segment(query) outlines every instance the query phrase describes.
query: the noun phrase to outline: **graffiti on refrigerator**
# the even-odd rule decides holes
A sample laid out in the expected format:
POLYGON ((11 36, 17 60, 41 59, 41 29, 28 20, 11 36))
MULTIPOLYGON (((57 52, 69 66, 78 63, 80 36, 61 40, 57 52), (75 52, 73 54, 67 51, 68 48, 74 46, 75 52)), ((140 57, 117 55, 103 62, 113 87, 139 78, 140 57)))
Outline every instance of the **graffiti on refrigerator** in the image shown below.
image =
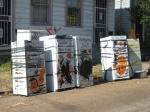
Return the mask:
POLYGON ((43 93, 46 92, 46 73, 45 64, 44 47, 44 43, 40 41, 34 41, 22 40, 24 41, 20 41, 12 42, 12 66, 13 84, 13 93, 15 94, 24 95, 26 96, 35 94, 39 93, 43 93))
POLYGON ((125 40, 118 40, 114 41, 114 65, 112 66, 114 66, 117 77, 122 77, 126 76, 126 72, 128 68, 128 64, 127 53, 127 41, 125 40))
POLYGON ((36 77, 31 78, 29 81, 30 85, 30 89, 31 93, 41 93, 39 92, 43 91, 43 88, 45 91, 45 86, 42 85, 44 85, 44 81, 45 79, 44 78, 46 74, 46 72, 45 68, 40 68, 37 72, 36 70, 37 74, 36 72, 36 77))
POLYGON ((64 54, 59 54, 58 65, 58 83, 60 87, 61 88, 63 84, 67 83, 68 84, 72 84, 73 82, 71 81, 73 81, 72 77, 73 73, 72 75, 73 71, 73 66, 74 68, 72 61, 71 63, 72 58, 72 54, 70 53, 62 53, 64 54))
POLYGON ((89 79, 89 78, 92 73, 92 61, 91 57, 87 55, 88 52, 92 52, 91 51, 90 49, 86 49, 86 50, 81 51, 80 64, 79 69, 80 75, 87 79, 89 79))
POLYGON ((81 76, 84 76, 82 77, 89 80, 90 76, 92 73, 92 55, 91 57, 92 51, 91 40, 87 39, 80 39, 80 45, 79 43, 80 49, 80 54, 79 67, 79 71, 81 76))

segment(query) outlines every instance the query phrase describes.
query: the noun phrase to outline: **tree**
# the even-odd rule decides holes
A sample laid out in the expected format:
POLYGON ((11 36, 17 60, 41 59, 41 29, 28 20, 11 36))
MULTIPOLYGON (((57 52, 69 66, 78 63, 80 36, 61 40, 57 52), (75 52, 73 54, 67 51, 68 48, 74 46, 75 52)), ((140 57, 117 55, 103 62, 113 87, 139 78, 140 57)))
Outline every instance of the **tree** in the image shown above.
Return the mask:
POLYGON ((136 0, 135 4, 133 4, 135 5, 131 7, 131 21, 135 23, 137 22, 141 22, 142 24, 145 23, 150 23, 150 0, 136 0))
POLYGON ((139 38, 140 38, 141 42, 144 42, 145 40, 145 32, 146 34, 145 29, 146 28, 149 23, 150 25, 150 0, 131 0, 133 3, 131 6, 130 12, 131 16, 131 22, 133 23, 132 26, 135 30, 136 32, 136 37, 139 38))
POLYGON ((140 7, 140 8, 142 11, 142 15, 141 22, 143 23, 147 23, 148 22, 149 24, 150 20, 150 0, 138 0, 139 3, 138 3, 140 7))

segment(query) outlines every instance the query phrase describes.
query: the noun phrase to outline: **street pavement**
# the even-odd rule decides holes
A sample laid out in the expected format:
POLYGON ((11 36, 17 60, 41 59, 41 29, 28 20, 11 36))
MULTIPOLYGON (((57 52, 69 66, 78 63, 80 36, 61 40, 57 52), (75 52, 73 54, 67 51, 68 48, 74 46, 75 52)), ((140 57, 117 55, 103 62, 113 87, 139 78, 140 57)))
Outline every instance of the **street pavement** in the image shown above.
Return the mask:
POLYGON ((144 79, 136 79, 111 82, 101 84, 90 87, 78 89, 74 89, 60 92, 50 93, 34 96, 29 97, 19 96, 1 96, 0 99, 0 112, 150 112, 150 78, 146 78, 144 79))

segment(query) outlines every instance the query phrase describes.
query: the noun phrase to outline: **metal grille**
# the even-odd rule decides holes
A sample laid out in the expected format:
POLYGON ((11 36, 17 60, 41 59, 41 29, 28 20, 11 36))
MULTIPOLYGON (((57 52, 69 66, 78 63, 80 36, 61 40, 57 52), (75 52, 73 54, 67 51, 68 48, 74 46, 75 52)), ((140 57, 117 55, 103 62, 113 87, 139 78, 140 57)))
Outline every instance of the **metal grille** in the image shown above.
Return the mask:
POLYGON ((99 39, 105 36, 106 36, 106 28, 95 28, 95 38, 96 36, 95 41, 97 43, 99 43, 100 40, 99 39))
POLYGON ((67 0, 67 25, 70 26, 80 26, 81 24, 81 1, 79 0, 67 0))
POLYGON ((12 22, 11 16, 12 18, 11 13, 11 0, 0 0, 0 46, 5 46, 10 45, 11 39, 11 20, 12 22))
POLYGON ((96 3, 95 7, 96 5, 95 10, 95 15, 96 13, 95 22, 95 42, 98 43, 99 42, 99 38, 101 38, 105 36, 106 35, 106 31, 107 17, 107 0, 96 0, 95 4, 96 3))
POLYGON ((31 17, 31 23, 35 25, 45 25, 49 24, 49 15, 48 17, 49 13, 49 1, 47 0, 31 0, 31 12, 32 10, 31 14, 32 12, 31 17))

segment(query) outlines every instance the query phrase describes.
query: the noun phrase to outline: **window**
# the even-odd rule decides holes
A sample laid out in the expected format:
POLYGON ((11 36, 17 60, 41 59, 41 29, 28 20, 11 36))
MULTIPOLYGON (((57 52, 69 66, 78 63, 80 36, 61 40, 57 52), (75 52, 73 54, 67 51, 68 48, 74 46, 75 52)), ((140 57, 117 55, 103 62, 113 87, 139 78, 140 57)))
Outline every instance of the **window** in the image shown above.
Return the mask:
POLYGON ((12 36, 11 33, 12 35, 12 26, 11 28, 12 23, 10 22, 12 22, 11 7, 12 0, 0 0, 0 46, 6 46, 10 45, 12 36))
POLYGON ((0 0, 0 7, 1 9, 4 5, 3 0, 0 0))
POLYGON ((31 0, 31 24, 40 25, 47 25, 49 22, 49 18, 48 14, 49 10, 49 2, 48 1, 50 0, 31 0))
POLYGON ((66 20, 67 26, 81 26, 81 0, 67 0, 67 16, 66 20))
POLYGON ((95 15, 96 13, 95 18, 95 28, 96 26, 95 31, 95 43, 99 43, 99 39, 105 36, 106 36, 106 32, 107 18, 107 0, 96 0, 95 3, 95 15))
POLYGON ((107 10, 106 12, 107 8, 107 5, 106 0, 96 0, 96 25, 99 27, 105 27, 106 25, 106 16, 107 10))

